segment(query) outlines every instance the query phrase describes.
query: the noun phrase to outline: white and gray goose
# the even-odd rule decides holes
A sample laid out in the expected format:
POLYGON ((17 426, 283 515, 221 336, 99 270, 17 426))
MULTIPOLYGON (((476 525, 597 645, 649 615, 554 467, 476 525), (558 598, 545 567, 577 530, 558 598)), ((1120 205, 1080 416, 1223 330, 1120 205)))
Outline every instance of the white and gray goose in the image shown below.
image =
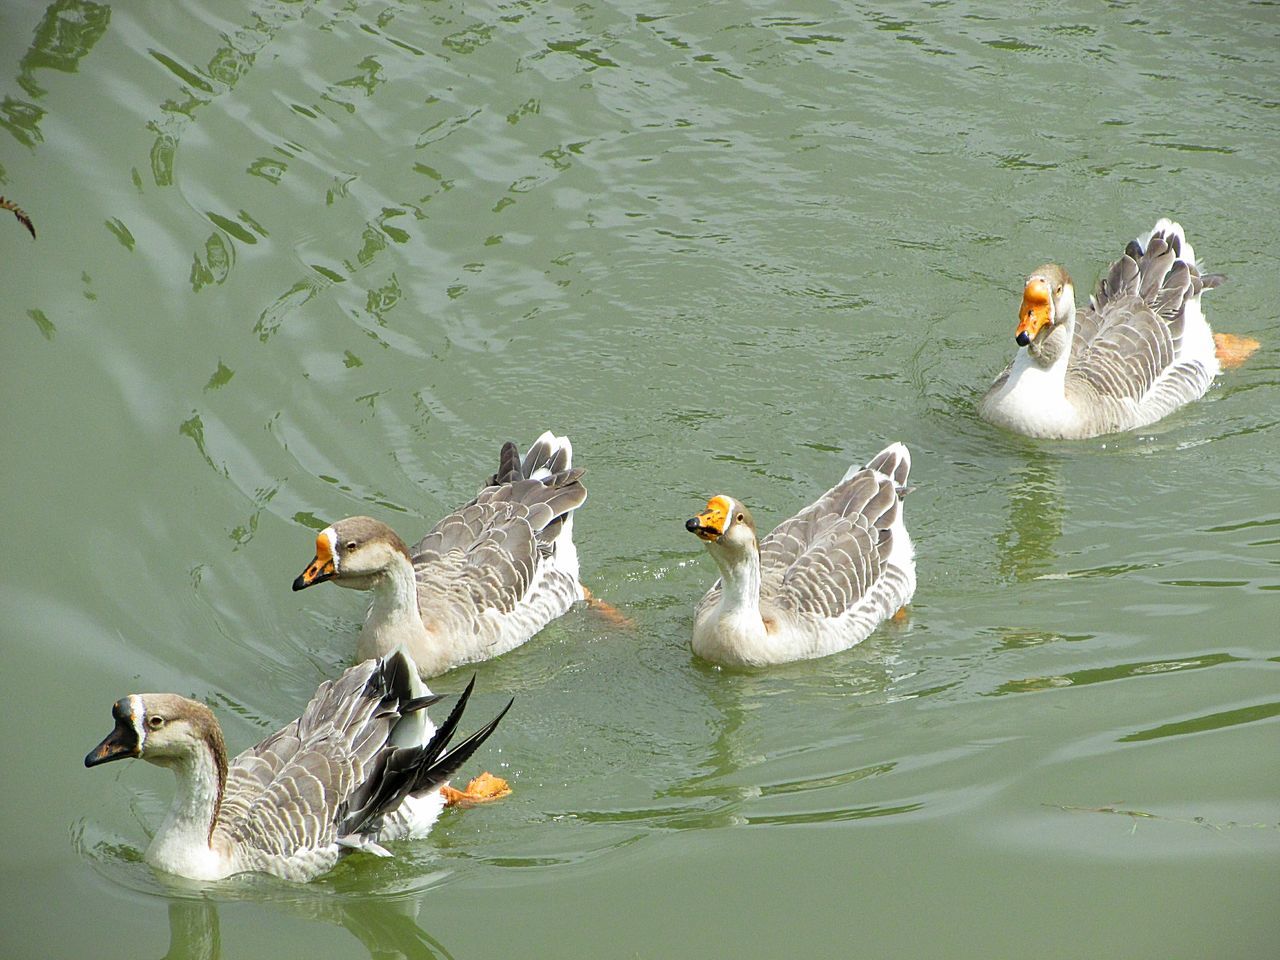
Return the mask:
POLYGON ((587 498, 580 469, 573 469, 571 441, 546 431, 521 458, 514 442, 502 446, 499 468, 476 498, 443 519, 411 549, 388 525, 367 516, 350 517, 328 526, 316 538, 316 557, 292 585, 295 591, 326 581, 374 594, 357 643, 357 658, 376 657, 401 645, 411 654, 423 677, 433 677, 459 665, 493 658, 522 644, 584 597, 572 535, 573 513, 587 498))
POLYGON ((1015 337, 1019 350, 979 403, 980 416, 998 426, 1037 438, 1080 439, 1145 426, 1204 394, 1223 365, 1238 365, 1259 343, 1248 338, 1213 333, 1202 311, 1202 291, 1217 286, 1224 278, 1201 273, 1192 247, 1179 223, 1162 217, 1148 233, 1129 243, 1121 257, 1110 266, 1084 310, 1077 311, 1072 280, 1063 267, 1050 263, 1037 268, 1026 280, 1015 337))
POLYGON ((701 539, 722 574, 695 609, 692 649, 699 657, 728 666, 751 667, 830 655, 859 643, 883 620, 896 614, 910 600, 916 585, 914 550, 901 513, 911 459, 906 446, 895 442, 862 467, 852 466, 838 484, 760 541, 750 511, 739 501, 724 495, 711 498, 702 514, 688 520, 685 527, 701 539))
POLYGON ((125 758, 138 758, 174 770, 179 785, 171 809, 146 850, 145 861, 161 870, 197 880, 216 880, 244 872, 263 872, 294 881, 307 881, 331 869, 342 854, 355 849, 389 857, 381 842, 426 834, 446 804, 440 788, 496 728, 511 702, 491 721, 449 750, 449 745, 475 682, 469 683, 444 723, 436 730, 424 709, 442 698, 428 694, 404 652, 397 650, 383 659, 362 662, 322 685, 299 718, 228 762, 222 731, 212 711, 205 705, 172 693, 126 695, 112 706, 116 728, 84 758, 87 767, 125 758))

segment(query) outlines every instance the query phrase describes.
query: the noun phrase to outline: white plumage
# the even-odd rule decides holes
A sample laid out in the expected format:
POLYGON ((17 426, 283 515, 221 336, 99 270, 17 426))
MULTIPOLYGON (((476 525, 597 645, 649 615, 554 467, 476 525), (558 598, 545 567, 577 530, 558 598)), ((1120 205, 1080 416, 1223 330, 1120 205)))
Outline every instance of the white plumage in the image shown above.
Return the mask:
POLYGON ((355 849, 388 856, 382 842, 427 833, 446 803, 440 788, 493 731, 511 704, 489 723, 449 750, 449 743, 473 687, 469 684, 438 731, 426 715, 426 707, 440 699, 430 695, 409 658, 400 649, 379 660, 364 661, 322 685, 299 718, 228 762, 221 728, 206 705, 174 694, 133 694, 114 704, 115 729, 85 758, 86 767, 133 756, 173 770, 179 783, 171 809, 146 850, 145 860, 157 869, 198 880, 217 880, 242 872, 264 872, 289 880, 306 881, 330 869, 343 853, 355 849))
POLYGON ((703 513, 687 522, 685 527, 701 538, 722 574, 696 608, 692 644, 695 655, 729 666, 754 667, 828 655, 857 644, 910 600, 916 584, 913 546, 903 518, 902 501, 910 469, 910 456, 906 446, 895 442, 862 467, 852 466, 842 480, 813 503, 758 542, 751 513, 738 500, 725 496, 712 497, 703 513))
POLYGON ((979 415, 996 425, 1034 437, 1076 439, 1136 428, 1155 422, 1182 405, 1203 395, 1220 369, 1214 337, 1201 308, 1201 293, 1223 278, 1201 273, 1181 225, 1162 217, 1150 231, 1127 245, 1125 253, 1111 265, 1085 309, 1077 313, 1073 285, 1065 270, 1053 263, 1037 268, 1028 278, 1020 311, 1017 355, 979 403, 979 415))
POLYGON ((374 597, 356 646, 359 658, 376 657, 403 645, 427 678, 462 664, 493 658, 522 644, 584 597, 572 535, 573 511, 586 500, 581 469, 573 469, 571 441, 548 432, 538 438, 522 459, 512 442, 503 446, 498 470, 475 499, 442 519, 412 550, 387 525, 368 517, 351 517, 327 527, 318 535, 315 560, 292 584, 295 591, 329 579, 341 586, 371 591, 374 597))

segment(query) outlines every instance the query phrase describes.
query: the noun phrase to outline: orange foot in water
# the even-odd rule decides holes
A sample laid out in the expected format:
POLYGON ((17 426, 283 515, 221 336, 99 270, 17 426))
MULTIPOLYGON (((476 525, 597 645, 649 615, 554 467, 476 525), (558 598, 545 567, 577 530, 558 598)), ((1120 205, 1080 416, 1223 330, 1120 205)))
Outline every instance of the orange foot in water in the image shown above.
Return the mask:
POLYGON ((610 623, 616 626, 628 628, 634 628, 635 622, 615 606, 595 596, 586 586, 582 585, 584 597, 590 609, 610 623))
POLYGON ((460 791, 447 785, 441 787, 441 793, 445 797, 445 806, 466 806, 498 800, 510 794, 512 790, 504 779, 494 776, 486 771, 470 781, 465 790, 460 791))
POLYGON ((910 613, 908 607, 904 605, 890 618, 891 622, 900 625, 908 623, 910 619, 910 613))
POLYGON ((1251 354, 1260 347, 1260 342, 1255 339, 1248 337, 1222 333, 1213 334, 1216 350, 1216 355, 1223 369, 1233 369, 1243 364, 1251 354))

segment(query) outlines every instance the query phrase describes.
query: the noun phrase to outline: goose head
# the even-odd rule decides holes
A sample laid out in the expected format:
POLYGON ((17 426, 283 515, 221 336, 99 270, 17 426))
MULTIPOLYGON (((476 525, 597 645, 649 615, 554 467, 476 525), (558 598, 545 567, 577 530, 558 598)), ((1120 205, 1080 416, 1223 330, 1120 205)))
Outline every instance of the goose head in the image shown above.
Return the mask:
POLYGON ((325 528, 316 537, 316 557, 291 585, 294 592, 330 579, 340 586, 364 590, 372 589, 381 577, 398 564, 406 563, 413 566, 407 545, 387 525, 368 517, 358 516, 342 520, 325 528))
POLYGON ((1027 279, 1019 312, 1019 323, 1015 333, 1017 345, 1025 347, 1035 342, 1042 342, 1058 325, 1067 321, 1074 315, 1075 306, 1073 286, 1070 277, 1062 267, 1052 263, 1039 266, 1027 279))
POLYGON ((728 496, 718 495, 709 500, 703 512, 685 522, 686 529, 693 533, 705 543, 709 552, 718 560, 731 558, 758 551, 758 546, 755 523, 750 513, 742 503, 728 496))
POLYGON ((140 758, 162 766, 179 764, 203 751, 208 751, 216 757, 225 757, 225 751, 220 728, 211 710, 203 704, 174 694, 134 694, 120 699, 111 708, 116 727, 85 758, 86 768, 125 758, 140 758))

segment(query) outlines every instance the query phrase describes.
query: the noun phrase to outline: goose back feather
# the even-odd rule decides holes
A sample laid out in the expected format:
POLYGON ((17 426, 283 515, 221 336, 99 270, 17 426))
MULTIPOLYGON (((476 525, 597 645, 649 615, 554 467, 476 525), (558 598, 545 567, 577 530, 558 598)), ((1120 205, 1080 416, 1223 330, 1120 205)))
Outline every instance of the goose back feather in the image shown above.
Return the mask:
POLYGON ((718 623, 726 616, 724 575, 707 593, 695 609, 695 651, 709 659, 752 666, 822 656, 842 650, 864 639, 879 623, 907 603, 915 587, 914 551, 903 521, 902 504, 910 469, 910 455, 905 446, 893 443, 864 467, 852 467, 841 481, 800 512, 780 524, 758 544, 758 606, 764 632, 752 640, 728 637, 718 623))
MULTIPOLYGON (((1148 233, 1128 243, 1123 254, 1104 273, 1084 310, 1076 310, 1069 278, 1061 317, 1021 348, 981 401, 978 412, 992 423, 1032 436, 1069 439, 1089 437, 1146 426, 1205 393, 1220 369, 1213 334, 1201 310, 1201 293, 1221 283, 1220 275, 1202 275, 1181 225, 1163 217, 1148 233)), ((1062 269, 1049 264, 1041 270, 1066 278, 1062 269)), ((1028 287, 1042 276, 1033 273, 1028 287)))
POLYGON ((116 704, 117 729, 86 759, 86 766, 131 755, 173 767, 179 776, 179 793, 173 809, 148 849, 147 860, 157 867, 197 879, 217 879, 248 871, 264 872, 289 880, 306 881, 330 869, 344 852, 357 848, 387 856, 380 842, 425 834, 444 807, 439 789, 493 731, 511 706, 450 750, 449 744, 473 688, 474 677, 438 731, 425 716, 425 707, 441 699, 426 692, 408 655, 398 650, 384 658, 355 664, 336 679, 322 683, 300 717, 227 763, 216 720, 205 705, 169 694, 132 695, 116 704), (148 718, 163 711, 168 725, 190 718, 199 734, 181 755, 154 743, 165 727, 150 728, 148 718), (216 801, 202 806, 189 804, 193 778, 209 780, 206 770, 217 769, 216 801), (132 744, 121 748, 119 741, 132 735, 132 744))
POLYGON ((379 657, 399 645, 407 648, 423 676, 434 676, 456 666, 497 656, 519 646, 584 597, 572 535, 573 513, 587 499, 581 469, 573 468, 571 441, 547 431, 534 442, 522 458, 513 442, 502 445, 497 470, 473 499, 444 517, 411 549, 385 525, 369 518, 347 518, 323 530, 317 540, 316 560, 294 582, 295 591, 330 578, 340 585, 373 591, 373 600, 357 644, 358 657, 379 657))

